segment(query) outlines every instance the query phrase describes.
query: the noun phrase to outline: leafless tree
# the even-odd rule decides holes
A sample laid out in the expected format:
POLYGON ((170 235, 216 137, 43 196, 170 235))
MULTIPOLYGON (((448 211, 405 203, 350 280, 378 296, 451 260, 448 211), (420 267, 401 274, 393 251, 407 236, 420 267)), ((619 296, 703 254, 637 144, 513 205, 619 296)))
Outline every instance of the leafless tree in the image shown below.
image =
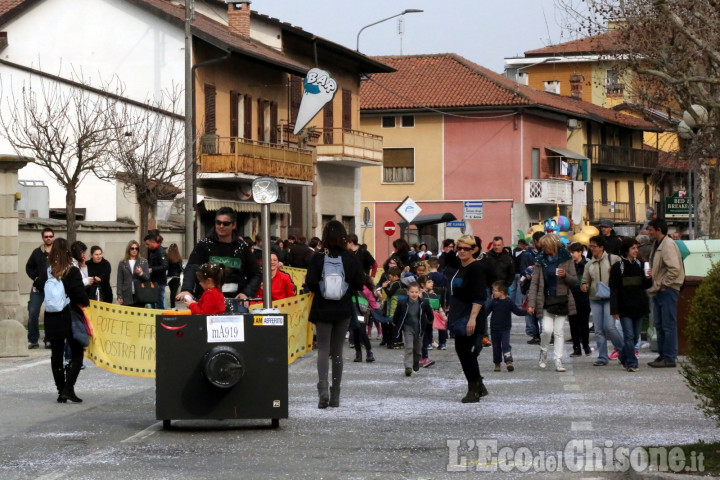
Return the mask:
POLYGON ((114 126, 110 123, 107 113, 115 108, 116 101, 112 96, 101 93, 110 91, 111 84, 106 84, 103 90, 83 88, 83 78, 76 81, 77 86, 66 86, 54 81, 41 79, 23 83, 18 92, 8 85, 10 93, 5 100, 5 108, 0 108, 0 133, 5 136, 17 154, 33 157, 35 163, 44 168, 66 191, 67 237, 69 242, 75 242, 77 227, 75 213, 78 188, 87 175, 94 172, 105 163, 115 141, 114 126))
POLYGON ((716 0, 556 0, 556 5, 564 11, 573 27, 589 36, 608 31, 608 25, 614 26, 615 50, 607 56, 632 74, 632 99, 652 108, 678 112, 689 111, 698 126, 688 134, 693 138, 683 146, 681 153, 687 158, 698 179, 699 190, 696 194, 697 215, 700 232, 709 234, 711 238, 720 238, 720 202, 713 200, 711 195, 720 193, 720 177, 717 173, 716 160, 720 155, 720 3, 716 0), (700 118, 690 105, 702 105, 708 112, 707 119, 700 118))
POLYGON ((111 114, 114 136, 114 147, 110 154, 112 161, 105 164, 98 173, 101 178, 115 178, 124 183, 125 193, 134 195, 140 210, 140 230, 141 236, 150 229, 155 227, 155 216, 158 200, 171 199, 182 191, 177 185, 181 185, 185 170, 184 157, 184 128, 183 117, 176 113, 183 100, 182 91, 178 87, 164 92, 161 98, 142 107, 124 104, 118 104, 111 114))

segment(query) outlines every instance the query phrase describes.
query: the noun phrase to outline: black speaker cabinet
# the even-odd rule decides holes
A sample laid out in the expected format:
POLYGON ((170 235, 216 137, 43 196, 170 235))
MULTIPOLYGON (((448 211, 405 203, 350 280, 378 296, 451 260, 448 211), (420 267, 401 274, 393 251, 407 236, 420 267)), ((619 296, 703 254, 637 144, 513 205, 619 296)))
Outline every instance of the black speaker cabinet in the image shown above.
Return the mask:
POLYGON ((163 421, 163 428, 169 428, 172 420, 201 419, 271 419, 273 428, 279 427, 279 419, 288 417, 288 369, 287 314, 260 314, 242 314, 213 316, 195 315, 158 315, 156 321, 156 418, 163 421))

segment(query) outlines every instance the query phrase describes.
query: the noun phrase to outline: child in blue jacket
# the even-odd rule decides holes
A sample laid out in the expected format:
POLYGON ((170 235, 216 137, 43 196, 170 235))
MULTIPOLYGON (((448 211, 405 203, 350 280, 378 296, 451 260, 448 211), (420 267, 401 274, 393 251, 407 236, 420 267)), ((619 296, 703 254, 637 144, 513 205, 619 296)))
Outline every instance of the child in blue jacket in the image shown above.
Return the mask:
POLYGON ((405 350, 404 359, 405 375, 409 377, 413 371, 417 372, 420 368, 423 334, 425 326, 433 321, 433 312, 428 300, 420 297, 420 288, 418 282, 413 282, 408 285, 407 292, 408 298, 400 300, 393 316, 393 323, 396 328, 397 341, 401 335, 404 339, 405 350))
POLYGON ((497 372, 501 371, 501 361, 505 361, 507 371, 512 372, 514 369, 512 353, 512 348, 509 342, 512 323, 512 318, 511 314, 514 313, 519 316, 527 316, 527 311, 517 306, 511 299, 507 297, 508 289, 508 284, 501 280, 495 281, 492 285, 492 298, 487 307, 487 314, 492 313, 490 329, 493 353, 494 371, 497 372))

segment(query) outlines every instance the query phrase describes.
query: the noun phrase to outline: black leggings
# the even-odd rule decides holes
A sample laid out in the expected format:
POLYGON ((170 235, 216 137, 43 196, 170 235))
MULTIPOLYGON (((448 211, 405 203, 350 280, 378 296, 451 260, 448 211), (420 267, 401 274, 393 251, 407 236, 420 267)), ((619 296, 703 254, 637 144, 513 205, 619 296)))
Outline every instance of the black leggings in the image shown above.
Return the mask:
POLYGON ((351 324, 351 332, 353 340, 354 347, 357 352, 361 352, 361 342, 364 347, 365 345, 366 352, 370 352, 372 348, 367 332, 366 325, 357 323, 358 327, 353 328, 351 324))
POLYGON ((455 335, 455 350, 462 367, 464 373, 468 382, 475 382, 481 380, 478 361, 478 357, 482 343, 477 340, 482 339, 477 332, 470 336, 464 335, 455 335), (480 345, 475 345, 480 342, 480 345))
POLYGON ((330 359, 332 362, 332 386, 339 387, 342 379, 343 363, 342 352, 345 338, 345 334, 348 330, 350 319, 349 317, 334 323, 317 322, 316 326, 318 350, 317 364, 318 378, 320 382, 328 382, 328 374, 330 359))
POLYGON ((180 280, 179 277, 176 277, 169 279, 168 284, 170 295, 170 308, 175 308, 176 302, 175 298, 180 284, 180 280))

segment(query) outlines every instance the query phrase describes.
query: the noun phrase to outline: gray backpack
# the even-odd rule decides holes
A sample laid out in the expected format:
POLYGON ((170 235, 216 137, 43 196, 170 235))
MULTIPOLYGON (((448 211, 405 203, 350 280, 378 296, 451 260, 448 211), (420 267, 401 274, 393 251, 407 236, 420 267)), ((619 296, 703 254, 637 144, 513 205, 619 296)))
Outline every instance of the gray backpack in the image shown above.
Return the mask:
POLYGON ((342 299, 348 289, 349 285, 345 280, 345 275, 344 268, 341 256, 337 257, 330 257, 327 250, 324 255, 322 277, 319 283, 321 295, 327 300, 338 300, 342 299))

